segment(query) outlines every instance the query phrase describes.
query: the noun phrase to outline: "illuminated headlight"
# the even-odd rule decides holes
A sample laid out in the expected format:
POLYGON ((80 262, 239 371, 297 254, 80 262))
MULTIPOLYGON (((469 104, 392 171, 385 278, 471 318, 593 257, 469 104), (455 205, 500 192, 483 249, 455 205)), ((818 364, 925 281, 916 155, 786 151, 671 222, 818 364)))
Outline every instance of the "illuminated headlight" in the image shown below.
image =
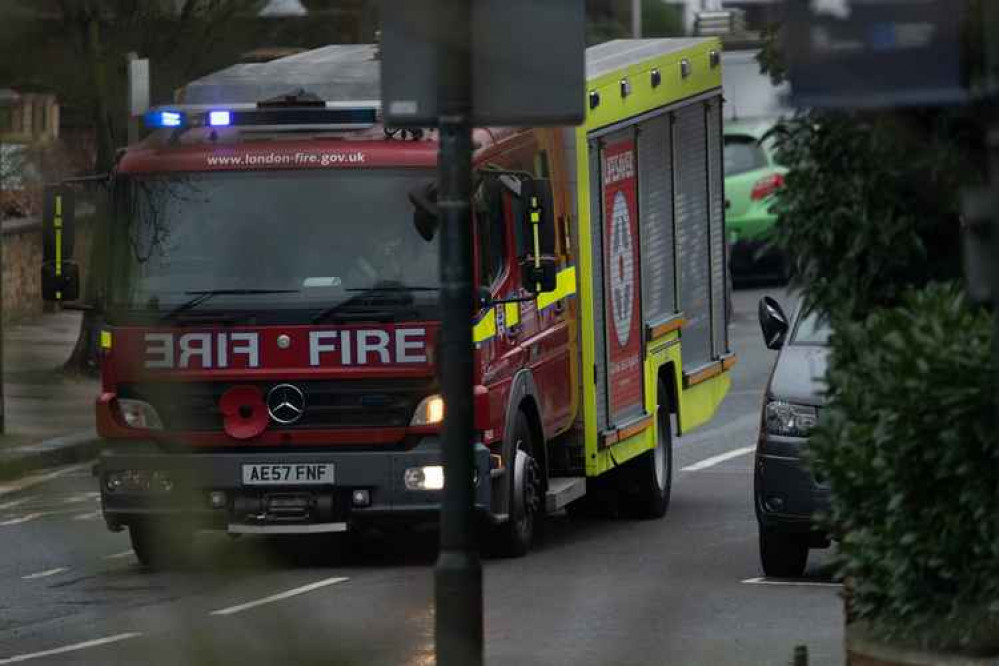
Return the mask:
POLYGON ((132 428, 158 430, 163 429, 163 424, 153 406, 146 402, 138 400, 122 399, 118 399, 118 405, 122 419, 127 426, 132 428))
POLYGON ((818 420, 818 414, 815 407, 796 404, 780 400, 768 402, 766 409, 766 425, 768 433, 781 436, 794 437, 807 437, 814 428, 818 420))
POLYGON ((105 479, 105 486, 108 492, 139 493, 171 493, 174 488, 174 482, 166 472, 162 471, 140 470, 122 470, 108 473, 105 479))
POLYGON ((443 467, 439 465, 410 468, 406 469, 404 476, 405 487, 409 490, 413 491, 428 490, 442 490, 444 486, 444 474, 443 467))
POLYGON ((411 421, 411 426, 418 426, 431 425, 440 423, 444 420, 445 407, 443 399, 440 395, 432 395, 423 399, 417 407, 411 421))

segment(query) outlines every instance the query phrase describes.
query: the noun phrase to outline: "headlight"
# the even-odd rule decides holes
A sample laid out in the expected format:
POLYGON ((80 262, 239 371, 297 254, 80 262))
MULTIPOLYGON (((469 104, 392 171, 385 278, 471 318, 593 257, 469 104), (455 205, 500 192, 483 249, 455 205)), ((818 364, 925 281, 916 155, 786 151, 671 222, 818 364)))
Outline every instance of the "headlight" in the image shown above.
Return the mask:
POLYGON ((443 421, 445 409, 443 398, 439 395, 435 394, 427 397, 422 400, 417 407, 411 421, 411 426, 421 426, 437 424, 443 421))
POLYGON ((153 406, 146 402, 138 400, 124 399, 119 399, 117 402, 121 417, 124 422, 128 427, 140 429, 163 430, 163 424, 161 420, 153 406))
POLYGON ((815 407, 803 405, 778 400, 768 402, 766 409, 766 427, 768 433, 781 436, 796 437, 807 437, 816 425, 818 418, 818 414, 815 407))
POLYGON ((445 482, 443 467, 439 465, 433 465, 406 469, 404 473, 404 483, 407 490, 415 491, 418 490, 442 490, 445 482))

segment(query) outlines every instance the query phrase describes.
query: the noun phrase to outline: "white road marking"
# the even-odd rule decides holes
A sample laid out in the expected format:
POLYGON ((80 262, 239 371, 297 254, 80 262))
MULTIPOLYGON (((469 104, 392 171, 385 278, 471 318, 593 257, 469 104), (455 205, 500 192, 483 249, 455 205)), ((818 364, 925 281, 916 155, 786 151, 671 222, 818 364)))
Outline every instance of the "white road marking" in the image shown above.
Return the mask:
POLYGON ((92 640, 52 649, 40 652, 15 655, 11 657, 0 659, 0 665, 18 663, 26 661, 85 649, 122 641, 143 635, 137 632, 129 632, 92 640))
POLYGON ((35 495, 28 497, 3 503, 0 503, 0 510, 5 510, 19 506, 35 499, 36 499, 35 495))
POLYGON ((73 520, 79 521, 88 520, 93 520, 98 518, 102 516, 102 511, 96 511, 92 512, 80 514, 73 517, 73 520))
POLYGON ((79 493, 63 500, 63 504, 70 504, 84 502, 88 501, 99 500, 100 494, 99 492, 87 492, 83 493, 79 493))
POLYGON ((0 496, 28 488, 68 474, 77 471, 90 467, 92 463, 83 463, 64 467, 42 474, 35 474, 10 482, 4 483, 0 483, 0 496))
POLYGON ((842 587, 842 583, 814 581, 800 580, 794 580, 772 579, 759 577, 747 579, 740 582, 747 584, 785 586, 820 587, 826 587, 837 588, 842 587))
POLYGON ((61 567, 22 576, 22 580, 32 580, 49 577, 69 570, 69 567, 61 567))
POLYGON ((107 560, 120 559, 128 557, 134 555, 134 551, 130 549, 125 551, 105 556, 103 559, 107 560))
POLYGON ((217 610, 211 612, 210 615, 230 615, 263 605, 306 593, 317 589, 349 580, 348 578, 342 577, 334 577, 319 581, 264 598, 233 606, 217 610))
POLYGON ((31 513, 15 518, 0 522, 0 526, 10 526, 25 523, 34 520, 47 514, 44 512, 34 512, 36 513, 31 513))
POLYGON ((681 471, 685 472, 700 471, 717 465, 732 459, 746 455, 755 451, 756 446, 748 446, 723 453, 682 468, 681 471))

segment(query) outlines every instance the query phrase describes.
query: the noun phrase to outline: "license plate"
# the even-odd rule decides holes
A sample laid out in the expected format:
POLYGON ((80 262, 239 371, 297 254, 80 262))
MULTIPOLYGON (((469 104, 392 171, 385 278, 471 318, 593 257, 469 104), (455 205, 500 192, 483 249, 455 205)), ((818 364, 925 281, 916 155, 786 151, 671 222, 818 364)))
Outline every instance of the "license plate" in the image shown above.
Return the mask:
POLYGON ((334 465, 306 463, 294 464, 264 464, 246 464, 242 466, 242 477, 244 485, 280 486, 295 485, 334 485, 334 465))

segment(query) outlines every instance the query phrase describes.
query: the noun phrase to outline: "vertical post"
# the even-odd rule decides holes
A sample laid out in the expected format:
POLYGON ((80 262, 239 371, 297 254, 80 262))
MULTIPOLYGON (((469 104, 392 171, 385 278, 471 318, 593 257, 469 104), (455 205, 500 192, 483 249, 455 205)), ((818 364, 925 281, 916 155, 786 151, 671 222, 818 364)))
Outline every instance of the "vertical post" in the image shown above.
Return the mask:
POLYGON ((473 312, 471 215, 470 210, 472 153, 471 136, 471 0, 440 0, 438 13, 441 39, 438 67, 439 84, 438 99, 440 144, 438 205, 442 226, 441 243, 442 387, 446 410, 442 447, 446 478, 441 512, 440 553, 435 572, 435 634, 438 666, 478 666, 483 660, 482 571, 474 536, 473 377, 473 351, 471 319, 473 312))
POLYGON ((129 52, 126 57, 127 61, 127 94, 128 98, 127 133, 127 139, 129 146, 138 142, 140 134, 140 117, 149 109, 150 99, 149 64, 148 59, 140 59, 135 52, 129 52))
POLYGON ((632 37, 639 40, 642 36, 642 0, 632 0, 631 18, 632 20, 632 37))
MULTIPOLYGON (((0 135, 0 435, 5 434, 5 410, 3 368, 3 326, 2 317, 4 309, 3 304, 2 275, 4 263, 2 258, 3 244, 3 237, 2 228, 4 216, 3 195, 5 183, 4 148, 2 135, 0 135)), ((0 134, 7 128, 0 126, 0 134)), ((5 103, 0 99, 0 104, 5 103)))

